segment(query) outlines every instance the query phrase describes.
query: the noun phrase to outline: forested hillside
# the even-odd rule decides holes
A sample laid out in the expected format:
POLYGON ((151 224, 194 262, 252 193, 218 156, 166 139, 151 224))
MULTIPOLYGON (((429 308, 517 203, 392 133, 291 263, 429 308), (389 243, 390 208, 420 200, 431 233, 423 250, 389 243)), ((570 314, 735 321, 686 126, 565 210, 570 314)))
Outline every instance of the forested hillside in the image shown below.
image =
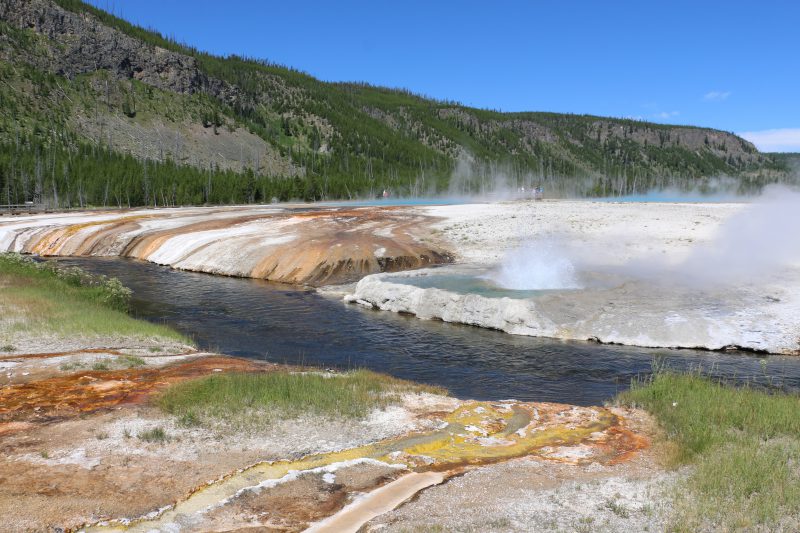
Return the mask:
POLYGON ((499 113, 421 97, 409 92, 354 83, 326 83, 289 68, 238 57, 217 58, 135 26, 77 0, 0 0, 0 204, 35 200, 68 207, 94 205, 163 205, 259 202, 300 198, 308 200, 373 196, 388 188, 394 195, 486 192, 499 182, 508 187, 543 185, 555 194, 614 195, 641 192, 655 186, 702 188, 719 175, 735 177, 742 191, 788 177, 786 160, 759 153, 752 144, 730 133, 704 128, 669 126, 638 121, 551 113, 499 113))

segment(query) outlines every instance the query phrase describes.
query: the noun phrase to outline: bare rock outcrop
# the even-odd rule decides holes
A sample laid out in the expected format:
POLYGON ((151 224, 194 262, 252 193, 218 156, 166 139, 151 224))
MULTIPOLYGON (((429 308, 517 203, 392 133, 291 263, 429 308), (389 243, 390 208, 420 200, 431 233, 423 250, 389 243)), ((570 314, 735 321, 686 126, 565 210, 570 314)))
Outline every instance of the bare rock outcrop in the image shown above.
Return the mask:
POLYGON ((158 88, 184 94, 206 92, 230 103, 240 98, 240 90, 224 81, 209 77, 199 69, 195 58, 146 43, 102 23, 92 16, 68 11, 47 0, 1 0, 0 5, 0 19, 19 29, 30 29, 48 38, 53 45, 48 47, 47 56, 32 50, 16 50, 25 55, 21 59, 45 70, 70 78, 74 76, 99 70, 106 70, 121 79, 136 79, 158 88))

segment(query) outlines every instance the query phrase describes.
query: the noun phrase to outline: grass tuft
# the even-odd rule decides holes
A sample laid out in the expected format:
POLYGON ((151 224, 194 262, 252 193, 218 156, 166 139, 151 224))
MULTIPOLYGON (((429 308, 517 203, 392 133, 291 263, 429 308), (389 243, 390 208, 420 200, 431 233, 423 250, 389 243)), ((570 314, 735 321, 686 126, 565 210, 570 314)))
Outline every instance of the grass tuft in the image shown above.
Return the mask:
POLYGON ((146 361, 143 358, 131 355, 124 355, 117 359, 117 363, 126 368, 137 368, 146 365, 146 361))
POLYGON ((659 422, 670 444, 668 460, 672 466, 691 464, 693 469, 676 501, 675 531, 691 531, 702 529, 728 530, 758 528, 785 528, 784 519, 800 516, 800 396, 786 393, 773 393, 748 387, 734 387, 708 378, 698 373, 684 374, 660 371, 647 381, 634 383, 631 389, 618 397, 622 403, 643 408, 652 413, 659 422))
POLYGON ((612 499, 608 499, 605 503, 603 507, 609 510, 619 517, 622 518, 630 518, 630 511, 624 504, 612 499))
POLYGON ((138 434, 137 437, 145 442, 162 444, 168 441, 168 436, 166 432, 161 426, 145 431, 138 434))
POLYGON ((357 370, 352 372, 336 374, 275 372, 218 374, 171 385, 155 400, 162 410, 176 416, 182 425, 212 426, 221 422, 251 428, 266 425, 273 417, 290 418, 309 414, 329 417, 363 418, 372 410, 399 401, 399 393, 425 391, 445 394, 445 390, 415 384, 365 370, 357 370))
POLYGON ((85 361, 73 361, 62 363, 59 367, 61 371, 67 371, 82 370, 89 368, 95 371, 106 371, 114 369, 123 369, 138 368, 147 364, 143 358, 127 354, 114 358, 107 358, 96 360, 92 363, 85 361))
POLYGON ((186 338, 168 327, 135 319, 127 314, 130 291, 114 278, 90 275, 78 268, 61 268, 49 263, 37 263, 28 257, 10 253, 0 253, 0 310, 6 320, 0 322, 0 335, 25 333, 35 335, 52 335, 64 337, 119 336, 154 340, 177 341, 190 344, 186 338))

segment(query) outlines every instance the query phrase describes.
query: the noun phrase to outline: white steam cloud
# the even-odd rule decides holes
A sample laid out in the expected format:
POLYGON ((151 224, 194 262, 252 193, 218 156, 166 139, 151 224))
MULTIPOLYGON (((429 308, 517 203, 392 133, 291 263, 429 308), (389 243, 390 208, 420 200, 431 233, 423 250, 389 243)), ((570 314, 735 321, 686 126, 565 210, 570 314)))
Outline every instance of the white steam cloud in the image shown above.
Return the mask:
POLYGON ((800 263, 800 192, 781 186, 771 186, 766 188, 763 194, 746 209, 735 215, 722 224, 712 241, 696 246, 686 260, 677 266, 676 271, 691 281, 706 283, 749 283, 774 274, 782 268, 800 263))
POLYGON ((510 252, 496 270, 490 272, 487 278, 500 287, 515 290, 530 290, 575 289, 580 288, 574 265, 557 242, 550 240, 527 244, 510 252))
POLYGON ((711 240, 694 245, 685 259, 676 263, 662 253, 630 260, 620 265, 609 266, 607 261, 616 251, 611 242, 592 245, 574 243, 564 238, 551 238, 527 243, 508 253, 500 265, 486 276, 498 286, 512 290, 567 289, 581 288, 587 278, 597 282, 596 274, 606 276, 608 282, 621 283, 627 280, 639 280, 701 288, 721 285, 756 284, 774 276, 787 267, 800 267, 800 192, 784 186, 775 185, 765 188, 764 192, 741 211, 723 222, 711 240))

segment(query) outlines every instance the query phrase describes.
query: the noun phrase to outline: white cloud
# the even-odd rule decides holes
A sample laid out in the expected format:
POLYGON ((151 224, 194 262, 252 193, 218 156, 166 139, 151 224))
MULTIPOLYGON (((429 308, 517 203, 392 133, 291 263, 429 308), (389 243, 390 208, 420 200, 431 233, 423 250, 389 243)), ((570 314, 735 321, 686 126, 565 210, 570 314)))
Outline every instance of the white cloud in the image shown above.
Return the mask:
POLYGON ((760 151, 769 152, 800 152, 800 128, 783 128, 739 133, 740 136, 753 143, 760 151))
POLYGON ((707 101, 723 101, 727 99, 732 93, 729 91, 710 91, 703 96, 703 99, 707 101))
POLYGON ((657 118, 664 119, 668 119, 679 115, 681 113, 678 111, 663 111, 653 115, 657 118))

